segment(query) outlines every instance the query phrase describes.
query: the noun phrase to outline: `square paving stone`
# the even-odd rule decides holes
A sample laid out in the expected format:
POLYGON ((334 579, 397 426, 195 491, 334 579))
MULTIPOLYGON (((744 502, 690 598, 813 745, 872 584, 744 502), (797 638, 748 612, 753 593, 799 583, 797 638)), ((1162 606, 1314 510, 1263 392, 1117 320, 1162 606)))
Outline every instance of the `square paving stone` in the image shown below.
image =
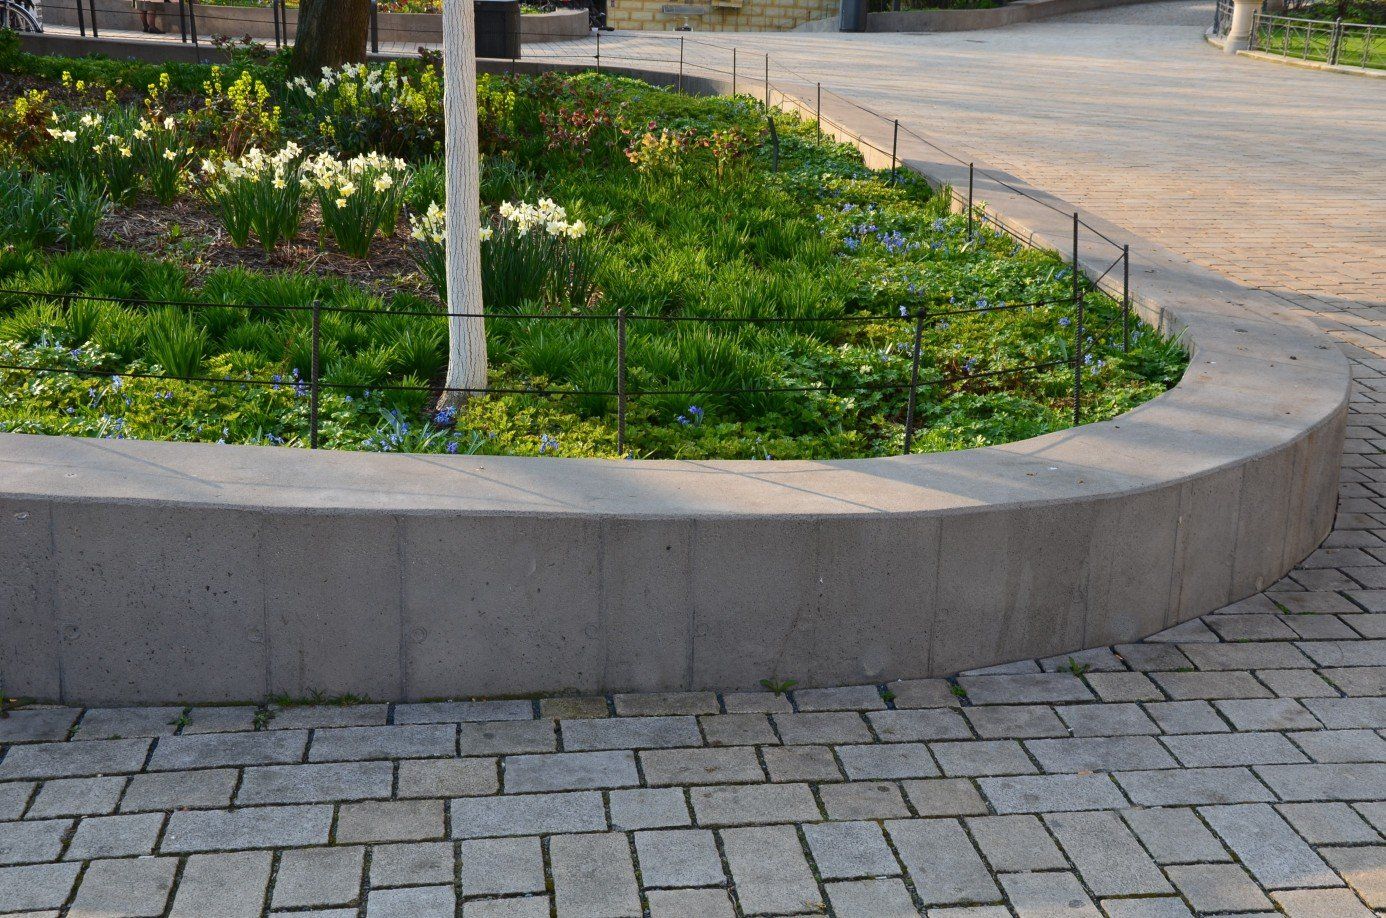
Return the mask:
POLYGON ((910 742, 953 739, 972 739, 972 733, 967 723, 956 710, 949 708, 933 708, 929 709, 876 711, 866 714, 872 727, 883 742, 910 742))
POLYGON ((20 818, 33 795, 33 790, 37 785, 33 782, 10 782, 0 784, 0 820, 14 820, 20 818))
POLYGON ((516 837, 512 838, 471 839, 462 842, 459 849, 461 886, 463 897, 518 894, 544 891, 546 882, 543 855, 538 837, 516 837))
POLYGON ((1340 886, 1343 882, 1293 830, 1275 810, 1264 804, 1202 807, 1199 812, 1262 886, 1268 889, 1283 889, 1340 886))
POLYGON ((1189 807, 1133 809, 1123 811, 1122 815, 1156 862, 1162 865, 1230 861, 1231 857, 1220 842, 1189 807))
POLYGON ((1025 705, 966 708, 962 711, 982 738, 1011 738, 1018 739, 1048 737, 1066 737, 1070 732, 1050 707, 1025 705))
POLYGON ((718 747, 777 744, 780 742, 766 714, 740 714, 710 715, 699 718, 708 745, 718 747))
POLYGON ((28 813, 29 819, 74 815, 104 815, 114 811, 126 781, 123 777, 61 779, 45 782, 28 813))
POLYGON ((1276 695, 1289 698, 1324 697, 1337 697, 1337 691, 1315 672, 1303 670, 1265 670, 1256 672, 1256 677, 1273 691, 1276 695))
POLYGON ((1161 733, 1160 729, 1138 705, 1130 703, 1061 706, 1055 709, 1076 737, 1093 736, 1150 735, 1161 733))
POLYGON ((1043 704, 1093 700, 1093 695, 1081 679, 1069 674, 1046 673, 990 676, 961 676, 958 681, 973 704, 981 705, 994 704, 1043 704))
POLYGON ((424 886, 407 888, 372 890, 367 901, 366 918, 454 918, 456 911, 456 896, 451 886, 424 886))
POLYGON ((4 902, 6 908, 24 911, 44 909, 57 909, 64 905, 77 878, 81 866, 74 863, 61 863, 6 867, 0 867, 0 902, 4 902))
POLYGON ((1101 907, 1110 918, 1193 918, 1193 915, 1183 901, 1175 897, 1154 897, 1134 899, 1106 899, 1101 901, 1101 907))
POLYGON ((698 728, 696 718, 690 715, 662 717, 621 717, 602 720, 593 719, 560 721, 565 750, 574 751, 683 747, 702 745, 702 736, 698 728))
POLYGON ((249 731, 253 729, 258 708, 250 705, 224 706, 194 707, 187 713, 187 721, 180 731, 182 735, 216 732, 249 731))
POLYGON ((389 801, 346 802, 339 807, 336 835, 338 843, 423 841, 444 837, 444 802, 440 800, 411 800, 389 801))
POLYGON ((1277 809, 1302 837, 1312 845, 1349 844, 1374 844, 1382 841, 1379 833, 1364 821, 1358 813, 1345 803, 1335 802, 1316 803, 1293 803, 1279 805, 1277 809))
POLYGON ((357 847, 310 848, 286 851, 281 855, 279 869, 275 877, 272 905, 275 909, 288 908, 354 904, 359 901, 365 849, 357 847))
POLYGON ((400 704, 395 706, 394 723, 399 724, 432 724, 533 719, 533 704, 526 700, 491 700, 487 701, 465 701, 400 704))
POLYGON ((827 893, 835 913, 843 918, 917 918, 918 913, 903 881, 895 878, 879 878, 826 884, 827 893))
POLYGON ((373 847, 369 876, 372 887, 449 884, 454 878, 454 850, 451 842, 422 842, 377 845, 373 847))
POLYGON ((180 707, 153 707, 149 708, 122 708, 88 709, 83 717, 73 740, 126 739, 140 737, 153 737, 173 734, 184 709, 180 707))
POLYGON ((1368 730, 1317 730, 1286 734, 1316 762, 1327 763, 1370 762, 1386 762, 1386 742, 1377 734, 1368 730))
POLYGON ((829 747, 819 746, 764 747, 762 753, 771 781, 780 782, 805 781, 814 782, 843 780, 843 775, 829 747))
POLYGON ((898 786, 890 782, 849 782, 826 784, 819 787, 819 796, 830 820, 847 820, 903 818, 911 815, 898 786))
POLYGON ((628 841, 623 833, 560 835, 550 840, 549 850, 557 915, 576 918, 639 918, 643 913, 628 841))
POLYGON ((892 744, 851 745, 837 746, 836 751, 849 779, 855 780, 921 778, 938 776, 939 772, 924 743, 896 743, 892 744))
MULTIPOLYGON (((765 781, 765 775, 753 747, 729 747, 656 750, 645 750, 640 753, 640 760, 646 782, 651 785, 687 785, 729 783, 751 783, 765 781)), ((630 783, 639 783, 638 777, 630 783)))
POLYGON ((539 700, 540 718, 546 720, 600 718, 611 716, 606 698, 602 696, 560 696, 539 700))
POLYGON ((671 693, 645 693, 617 694, 612 698, 618 716, 656 716, 714 714, 720 711, 716 695, 711 692, 675 692, 671 693))
POLYGON ((856 821, 809 824, 804 826, 804 834, 820 876, 825 879, 847 879, 900 874, 900 868, 877 822, 856 821))
POLYGON ((1230 732, 1231 728, 1207 701, 1197 700, 1145 704, 1146 712, 1154 719, 1164 733, 1173 734, 1230 732))
POLYGON ((1075 875, 1066 872, 1003 875, 1000 880, 1008 899, 1020 915, 1046 918, 1061 915, 1065 918, 1103 918, 1075 875))
POLYGON ((272 857, 271 852, 244 851, 189 856, 179 883, 169 918, 260 918, 264 907, 266 890, 271 873, 272 857))
POLYGON ((64 856, 65 860, 89 860, 98 858, 145 855, 152 852, 164 819, 163 813, 149 813, 109 816, 88 817, 81 820, 64 856))
MULTIPOLYGON (((649 892, 650 918, 734 918, 728 893, 723 889, 671 889, 667 890, 653 890, 649 892)), ((541 918, 547 918, 547 911, 541 918)))
POLYGON ((551 912, 549 899, 546 895, 520 898, 472 900, 463 904, 463 918, 549 918, 551 912))
POLYGON ((1109 777, 1102 774, 1079 775, 1075 774, 994 777, 977 779, 981 789, 998 814, 1076 811, 1094 809, 1119 809, 1126 806, 1126 800, 1109 777))
POLYGON ((1092 892, 1099 897, 1112 896, 1157 895, 1174 892, 1160 870, 1115 812, 1092 812, 1047 814, 1043 819, 1092 892))
POLYGON ((1144 673, 1182 669, 1193 665, 1175 645, 1157 643, 1115 645, 1114 649, 1127 663, 1133 670, 1144 673))
POLYGON ((332 728, 315 731, 308 759, 313 762, 381 759, 447 757, 456 755, 456 727, 449 724, 332 728))
POLYGON ((1202 913, 1234 912, 1273 908, 1272 903, 1242 867, 1234 864, 1194 864, 1170 867, 1168 871, 1169 877, 1193 906, 1202 913))
POLYGON ((1023 872, 1067 869, 1069 865, 1037 817, 1028 815, 975 817, 966 821, 974 840, 995 873, 1023 872))
POLYGON ((1027 741, 1026 746, 1045 771, 1074 773, 1164 768, 1176 765, 1174 760, 1155 738, 1147 736, 1124 736, 1120 737, 1092 737, 1065 739, 1044 739, 1027 741))
POLYGON ((1334 592, 1307 591, 1300 593, 1275 593, 1275 601, 1282 611, 1294 614, 1357 614, 1360 610, 1347 599, 1334 592))
POLYGON ((140 858, 130 859, 98 860, 91 863, 83 876, 71 909, 71 915, 89 915, 104 918, 152 918, 163 914, 171 891, 178 862, 178 858, 140 858))
POLYGON ((1386 908, 1386 846, 1371 845, 1354 847, 1326 847, 1319 850, 1324 859, 1334 868, 1354 891, 1373 909, 1386 908))
POLYGON ((886 691, 893 696, 893 702, 896 709, 911 709, 945 707, 958 707, 962 701, 953 694, 951 685, 946 679, 922 679, 920 680, 901 680, 887 684, 886 691))
MULTIPOLYGON (((1326 640, 1357 639, 1360 635, 1339 617, 1332 615, 1296 615, 1294 616, 1282 616, 1286 624, 1305 640, 1326 640)), ((1365 617, 1358 615, 1352 616, 1354 621, 1365 617)))
POLYGON ((726 881, 713 832, 705 830, 682 829, 678 830, 642 831, 634 834, 642 882, 645 887, 682 887, 723 885, 726 881))
POLYGON ((1101 647, 1048 657, 1039 661, 1042 671, 1052 673, 1073 673, 1075 668, 1083 673, 1122 671, 1126 668, 1123 660, 1109 648, 1101 647))
POLYGON ((291 803, 325 802, 391 797, 394 766, 389 762, 347 762, 343 763, 268 766, 245 769, 243 779, 236 797, 238 804, 291 803))
POLYGON ((63 847, 63 840, 74 822, 69 819, 54 819, 50 820, 0 823, 0 865, 10 865, 42 862, 56 860, 63 847))
POLYGON ((496 760, 491 758, 471 758, 467 759, 438 759, 406 760, 398 762, 398 779, 397 796, 401 798, 418 798, 480 796, 496 793, 499 787, 496 760))
POLYGON ((598 751, 533 755, 511 755, 503 760, 504 786, 506 793, 545 792, 633 786, 641 784, 633 751, 598 751))
POLYGON ((606 829, 606 815, 601 793, 594 791, 490 797, 461 798, 451 801, 452 831, 455 838, 555 834, 559 833, 600 831, 606 829))
POLYGON ((248 733, 203 734, 191 736, 165 736, 158 740, 149 764, 149 771, 178 770, 226 766, 246 766, 295 763, 302 761, 309 735, 307 731, 263 731, 248 733))
POLYGON ((225 807, 229 805, 238 774, 234 769, 208 769, 195 771, 137 774, 132 777, 120 806, 121 812, 133 812, 195 808, 225 807))
POLYGON ((1320 723, 1302 704, 1292 699, 1278 698, 1253 700, 1221 700, 1214 703, 1216 708, 1240 731, 1279 731, 1297 729, 1319 729, 1320 723))
POLYGON ((1366 801, 1386 799, 1386 764, 1342 764, 1262 766, 1255 771, 1283 800, 1292 802, 1323 800, 1366 801))
POLYGON ((702 826, 716 826, 818 821, 821 816, 812 794, 805 784, 765 784, 695 787, 690 794, 697 821, 702 826))
POLYGON ((74 708, 35 708, 11 711, 8 717, 0 719, 0 744, 36 742, 57 742, 66 739, 70 729, 76 722, 81 710, 74 708))
POLYGON ((853 712, 826 712, 822 713, 802 713, 776 714, 773 718, 783 743, 794 745, 813 745, 847 743, 873 743, 873 738, 861 714, 853 712))
POLYGON ((1001 897, 989 871, 959 822, 953 819, 915 819, 886 822, 886 830, 924 905, 928 906, 993 901, 1001 897))
POLYGON ((127 773, 142 770, 151 740, 147 739, 130 739, 83 742, 79 743, 48 743, 12 746, 0 762, 0 780, 72 777, 127 773))
POLYGON ((328 728, 356 726, 384 726, 388 720, 388 704, 360 704, 356 705, 304 705, 285 707, 270 707, 273 716, 268 725, 268 729, 295 729, 328 728))
POLYGON ((1290 918, 1372 918, 1372 913, 1347 889, 1305 889, 1273 892, 1272 896, 1290 918))
POLYGON ((459 725, 459 739, 461 754, 467 756, 553 752, 557 747, 557 728, 554 721, 546 719, 466 723, 459 725))
POLYGON ((1137 806, 1181 806, 1269 801, 1276 799, 1270 790, 1246 768, 1186 768, 1118 773, 1113 776, 1137 806))
POLYGON ((723 848, 744 914, 807 914, 821 912, 824 906, 823 897, 807 862, 794 827, 783 825, 728 829, 721 833, 723 848))
POLYGON ((301 805, 292 806, 254 807, 236 810, 200 810, 178 811, 171 814, 159 849, 166 853, 307 846, 326 844, 332 821, 332 807, 328 805, 301 805))
POLYGON ((1305 705, 1328 729, 1379 729, 1386 728, 1386 698, 1314 698, 1303 701, 1305 705))
POLYGON ((743 692, 741 693, 727 693, 723 695, 723 705, 727 713, 793 713, 793 708, 788 697, 782 694, 778 695, 770 692, 743 692))
POLYGON ((1292 764, 1307 761, 1303 753, 1280 733, 1233 733, 1229 734, 1185 735, 1164 737, 1163 744, 1187 767, 1223 767, 1270 764, 1292 764))
POLYGON ((1276 615, 1260 613, 1252 614, 1217 614, 1206 619, 1208 626, 1225 641, 1258 641, 1295 640, 1299 635, 1276 615))
POLYGON ((1039 771, 1018 741, 983 740, 968 742, 938 742, 930 744, 930 749, 945 774, 964 777, 990 775, 1029 774, 1039 771))
POLYGON ((1320 670, 1320 675, 1348 695, 1354 697, 1369 697, 1386 695, 1386 667, 1374 666, 1370 667, 1327 668, 1320 670))
POLYGON ((692 823, 686 800, 680 788, 638 788, 626 790, 612 790, 608 795, 612 828, 626 830, 687 826, 692 823))
POLYGON ((1348 641, 1303 641, 1295 645, 1321 667, 1361 667, 1386 666, 1386 640, 1350 640, 1348 641))
POLYGON ((1164 695, 1147 676, 1139 672, 1115 672, 1111 673, 1092 673, 1087 675, 1089 685, 1102 701, 1111 703, 1126 702, 1155 701, 1162 700, 1164 695))
POLYGON ((1185 672, 1170 671, 1150 674, 1152 679, 1174 700, 1200 700, 1272 697, 1272 693, 1248 672, 1233 671, 1221 672, 1217 671, 1185 672))
POLYGON ((805 689, 793 691, 793 701, 800 712, 868 710, 883 710, 886 706, 877 688, 871 685, 805 689))

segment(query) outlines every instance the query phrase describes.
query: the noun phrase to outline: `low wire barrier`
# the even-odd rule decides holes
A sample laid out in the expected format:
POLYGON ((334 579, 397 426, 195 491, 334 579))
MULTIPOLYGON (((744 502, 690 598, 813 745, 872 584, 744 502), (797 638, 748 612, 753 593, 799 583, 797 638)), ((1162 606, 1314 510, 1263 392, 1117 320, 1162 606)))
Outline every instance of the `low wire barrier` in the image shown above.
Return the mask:
POLYGON ((1386 26, 1352 22, 1320 20, 1268 14, 1258 10, 1254 15, 1249 49, 1289 58, 1365 68, 1386 68, 1386 26))

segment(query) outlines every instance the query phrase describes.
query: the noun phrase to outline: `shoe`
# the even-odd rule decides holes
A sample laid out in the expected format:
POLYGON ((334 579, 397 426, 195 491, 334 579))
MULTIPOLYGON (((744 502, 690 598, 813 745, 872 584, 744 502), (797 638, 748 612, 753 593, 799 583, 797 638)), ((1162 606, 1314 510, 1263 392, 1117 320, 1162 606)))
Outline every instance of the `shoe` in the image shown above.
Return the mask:
POLYGON ((161 35, 166 34, 166 31, 157 27, 150 27, 147 31, 153 34, 161 35))

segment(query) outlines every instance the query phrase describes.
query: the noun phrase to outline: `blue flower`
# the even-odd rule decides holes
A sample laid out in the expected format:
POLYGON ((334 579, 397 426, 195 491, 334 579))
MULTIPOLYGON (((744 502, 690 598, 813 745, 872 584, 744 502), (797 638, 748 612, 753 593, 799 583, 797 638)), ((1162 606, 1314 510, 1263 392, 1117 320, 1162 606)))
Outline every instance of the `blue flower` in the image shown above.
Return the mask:
POLYGON ((456 419, 457 413, 456 408, 452 406, 447 406, 437 412, 434 416, 434 423, 440 426, 449 426, 453 424, 456 419))
POLYGON ((446 445, 445 449, 448 454, 457 454, 459 445, 457 441, 449 441, 446 445))
POLYGON ((1059 325, 1062 327, 1067 327, 1071 324, 1071 320, 1067 317, 1061 317, 1059 320, 1059 325))
POLYGON ((556 450, 559 445, 558 441, 547 434, 541 435, 540 454, 556 450))

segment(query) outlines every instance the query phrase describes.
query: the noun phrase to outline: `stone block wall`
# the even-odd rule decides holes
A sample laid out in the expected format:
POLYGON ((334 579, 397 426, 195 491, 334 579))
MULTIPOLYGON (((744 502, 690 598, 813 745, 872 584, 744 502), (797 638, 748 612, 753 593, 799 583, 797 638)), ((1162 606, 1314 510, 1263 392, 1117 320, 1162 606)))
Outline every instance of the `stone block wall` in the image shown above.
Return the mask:
POLYGON ((708 2, 670 2, 666 0, 610 0, 608 8, 608 24, 619 29, 639 29, 666 30, 688 25, 694 32, 713 31, 777 31, 790 30, 809 22, 837 15, 840 0, 722 0, 726 5, 721 5, 715 0, 708 2))

